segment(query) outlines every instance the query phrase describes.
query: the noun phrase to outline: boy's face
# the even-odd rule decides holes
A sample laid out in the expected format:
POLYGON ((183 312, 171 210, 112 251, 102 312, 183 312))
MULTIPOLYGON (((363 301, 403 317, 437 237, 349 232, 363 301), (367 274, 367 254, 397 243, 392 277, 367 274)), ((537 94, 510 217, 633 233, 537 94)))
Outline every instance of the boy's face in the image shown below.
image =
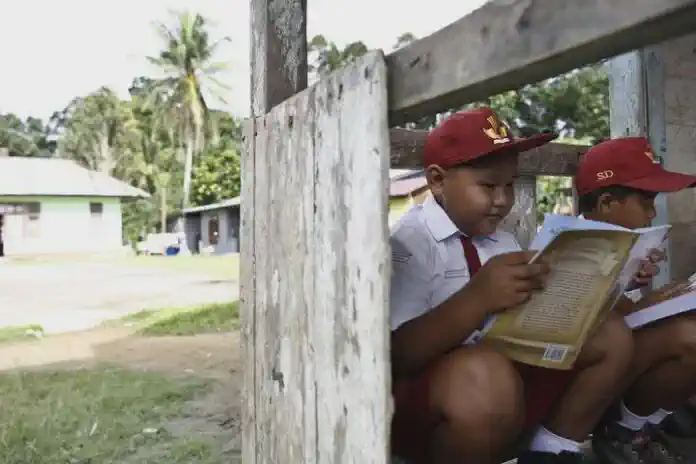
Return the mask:
POLYGON ((488 157, 469 164, 444 170, 438 166, 428 167, 427 177, 432 192, 459 230, 470 236, 486 236, 492 234, 514 205, 513 181, 517 174, 517 154, 505 153, 488 157))
POLYGON ((649 226, 656 215, 654 200, 657 194, 648 192, 634 192, 622 199, 612 198, 610 194, 602 195, 599 200, 598 210, 603 221, 631 229, 635 229, 649 226))

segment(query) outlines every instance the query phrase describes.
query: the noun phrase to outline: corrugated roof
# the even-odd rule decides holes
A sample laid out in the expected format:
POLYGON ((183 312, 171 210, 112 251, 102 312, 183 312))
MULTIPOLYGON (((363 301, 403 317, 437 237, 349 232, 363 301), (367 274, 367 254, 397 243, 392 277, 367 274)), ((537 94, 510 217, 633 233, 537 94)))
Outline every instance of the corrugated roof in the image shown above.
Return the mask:
POLYGON ((207 211, 229 207, 234 207, 240 205, 240 196, 234 198, 222 201, 222 202, 201 206, 188 208, 183 209, 185 214, 192 213, 196 213, 200 212, 207 211))
POLYGON ((415 177, 410 177, 390 182, 389 197, 401 197, 409 195, 415 191, 427 186, 427 181, 424 175, 422 175, 415 177))
POLYGON ((150 197, 148 193, 143 190, 133 187, 119 180, 102 173, 91 171, 69 160, 54 158, 26 157, 0 156, 0 196, 93 196, 131 198, 140 197, 150 197))

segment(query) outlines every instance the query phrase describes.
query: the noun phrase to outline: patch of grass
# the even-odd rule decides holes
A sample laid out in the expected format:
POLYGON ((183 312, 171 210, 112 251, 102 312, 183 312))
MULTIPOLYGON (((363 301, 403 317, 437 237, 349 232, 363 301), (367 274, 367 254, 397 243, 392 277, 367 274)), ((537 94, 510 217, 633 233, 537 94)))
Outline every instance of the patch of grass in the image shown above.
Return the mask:
POLYGON ((142 266, 149 267, 167 269, 184 273, 192 273, 208 275, 214 278, 237 281, 239 277, 239 254, 234 254, 207 256, 198 255, 184 256, 134 256, 122 258, 121 262, 128 265, 142 266))
POLYGON ((37 324, 29 324, 31 325, 0 327, 0 343, 10 343, 24 341, 30 341, 43 338, 44 330, 42 326, 37 324))
POLYGON ((139 330, 138 334, 146 336, 159 336, 172 335, 176 336, 193 335, 204 333, 227 332, 237 329, 239 322, 239 314, 238 301, 227 303, 209 304, 187 310, 164 310, 149 317, 139 330))
POLYGON ((0 444, 0 461, 4 464, 28 464, 105 463, 118 462, 145 448, 159 446, 178 441, 166 432, 166 422, 181 413, 186 403, 207 389, 208 383, 202 379, 184 378, 173 378, 154 373, 130 371, 109 367, 90 370, 43 372, 16 372, 0 375, 0 444))

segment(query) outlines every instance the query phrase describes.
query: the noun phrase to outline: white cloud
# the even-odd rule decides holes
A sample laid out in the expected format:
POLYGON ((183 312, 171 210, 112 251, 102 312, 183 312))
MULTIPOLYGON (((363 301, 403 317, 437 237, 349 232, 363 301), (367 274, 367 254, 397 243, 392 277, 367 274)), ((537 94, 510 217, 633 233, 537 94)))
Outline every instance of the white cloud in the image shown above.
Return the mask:
MULTIPOLYGON (((249 104, 249 0, 99 0, 23 0, 19 2, 12 2, 12 10, 2 12, 3 26, 0 30, 0 50, 3 61, 3 70, 0 74, 0 112, 13 112, 24 117, 29 115, 47 118, 55 111, 63 108, 73 97, 83 95, 103 85, 110 86, 124 95, 133 77, 154 73, 144 57, 158 53, 160 44, 152 23, 168 20, 168 11, 186 9, 201 13, 212 22, 214 37, 230 36, 231 42, 220 49, 219 60, 229 62, 229 69, 219 77, 231 88, 231 93, 225 96, 229 103, 229 110, 239 116, 246 116, 249 104)), ((340 44, 362 39, 370 48, 391 49, 396 37, 404 32, 411 32, 420 37, 431 33, 483 4, 485 0, 430 0, 426 2, 411 0, 353 0, 348 3, 335 0, 309 0, 308 36, 321 33, 340 44)))

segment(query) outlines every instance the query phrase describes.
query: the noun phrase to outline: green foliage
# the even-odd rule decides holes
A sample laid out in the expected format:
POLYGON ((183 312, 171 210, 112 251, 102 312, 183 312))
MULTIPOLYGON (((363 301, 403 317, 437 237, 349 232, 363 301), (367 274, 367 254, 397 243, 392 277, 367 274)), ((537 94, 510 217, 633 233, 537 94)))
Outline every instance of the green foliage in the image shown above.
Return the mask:
POLYGON ((194 169, 192 188, 192 199, 194 204, 204 205, 215 203, 238 196, 240 191, 240 154, 236 149, 230 148, 221 152, 210 150, 200 157, 194 169))
POLYGON ((53 156, 56 149, 56 144, 51 135, 50 128, 41 119, 30 117, 24 120, 11 113, 0 114, 0 147, 7 148, 11 153, 26 156, 53 156))

